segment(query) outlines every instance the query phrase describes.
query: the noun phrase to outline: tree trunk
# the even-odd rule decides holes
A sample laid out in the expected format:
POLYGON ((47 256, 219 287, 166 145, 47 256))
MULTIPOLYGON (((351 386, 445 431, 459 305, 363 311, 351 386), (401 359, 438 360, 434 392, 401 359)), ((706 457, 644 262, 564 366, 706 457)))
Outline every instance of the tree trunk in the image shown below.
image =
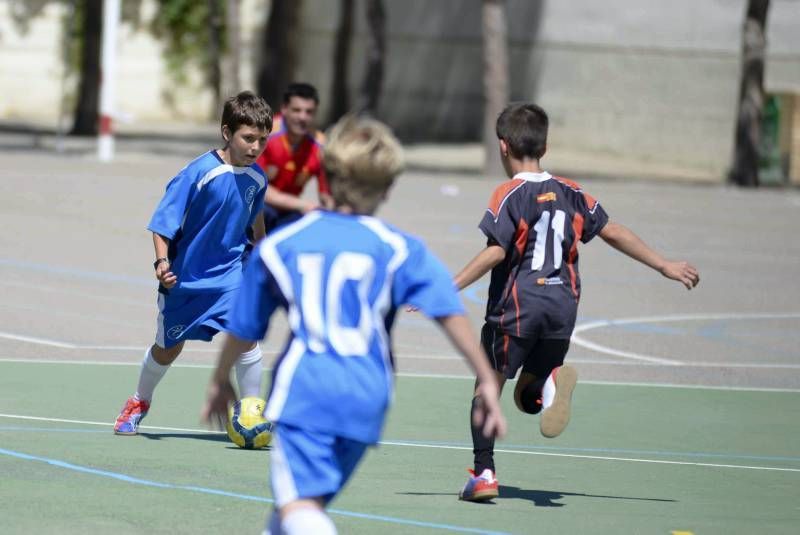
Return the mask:
POLYGON ((69 134, 74 135, 95 136, 98 132, 99 94, 100 88, 100 65, 102 34, 103 0, 83 0, 83 40, 81 54, 80 77, 78 98, 75 109, 73 126, 69 134))
POLYGON ((336 35, 333 63, 333 73, 328 122, 334 123, 349 111, 350 105, 348 91, 349 69, 349 60, 352 41, 353 22, 354 0, 340 0, 340 17, 336 35))
POLYGON ((257 82, 258 93, 265 99, 273 109, 279 109, 281 104, 283 92, 288 84, 293 81, 294 67, 297 57, 296 37, 302 0, 272 0, 271 8, 263 43, 262 56, 257 82))
POLYGON ((383 0, 367 0, 367 17, 368 29, 367 62, 365 73, 361 88, 357 109, 361 113, 372 115, 376 114, 382 89, 386 48, 386 15, 383 0))
POLYGON ((226 0, 226 46, 222 61, 222 98, 225 99, 238 93, 241 89, 240 64, 241 53, 240 24, 240 0, 226 0))
POLYGON ((482 15, 483 57, 484 118, 483 139, 485 152, 484 175, 493 176, 502 171, 501 163, 495 131, 495 126, 497 118, 509 101, 509 76, 506 13, 505 0, 483 0, 482 15))
POLYGON ((762 112, 765 99, 764 88, 764 70, 766 46, 766 22, 769 6, 769 0, 748 0, 747 11, 742 34, 742 68, 740 82, 738 115, 736 127, 734 163, 730 175, 731 181, 741 186, 754 187, 759 186, 759 165, 762 112))

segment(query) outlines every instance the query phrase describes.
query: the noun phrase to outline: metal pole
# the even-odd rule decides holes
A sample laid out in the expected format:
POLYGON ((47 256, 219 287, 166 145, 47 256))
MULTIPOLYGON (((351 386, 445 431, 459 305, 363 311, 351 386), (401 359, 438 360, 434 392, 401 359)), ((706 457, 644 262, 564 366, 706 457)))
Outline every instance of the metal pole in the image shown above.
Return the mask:
POLYGON ((98 149, 98 158, 102 161, 112 161, 114 153, 114 141, 112 125, 112 118, 115 114, 116 62, 117 37, 120 18, 120 0, 104 0, 101 61, 100 103, 98 149))

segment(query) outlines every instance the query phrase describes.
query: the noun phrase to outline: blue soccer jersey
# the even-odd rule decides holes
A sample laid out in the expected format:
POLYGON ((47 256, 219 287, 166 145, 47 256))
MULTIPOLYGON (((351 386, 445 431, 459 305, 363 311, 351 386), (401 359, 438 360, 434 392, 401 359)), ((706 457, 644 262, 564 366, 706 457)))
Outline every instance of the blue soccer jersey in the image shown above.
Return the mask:
POLYGON ((267 182, 262 170, 256 164, 242 168, 225 164, 215 151, 210 151, 191 162, 167 185, 166 192, 150 221, 147 229, 170 240, 169 255, 172 272, 178 277, 177 285, 170 289, 170 293, 193 292, 221 292, 237 288, 241 280, 241 258, 247 242, 246 231, 263 209, 263 200, 267 182))
POLYGON ((269 420, 368 443, 378 442, 393 388, 393 368, 389 333, 398 307, 404 304, 414 305, 431 318, 465 313, 451 276, 442 264, 417 240, 372 217, 315 211, 296 222, 278 230, 259 245, 248 265, 230 317, 229 332, 244 340, 260 340, 266 333, 270 316, 278 306, 286 307, 292 336, 273 373, 273 382, 266 413, 269 420))

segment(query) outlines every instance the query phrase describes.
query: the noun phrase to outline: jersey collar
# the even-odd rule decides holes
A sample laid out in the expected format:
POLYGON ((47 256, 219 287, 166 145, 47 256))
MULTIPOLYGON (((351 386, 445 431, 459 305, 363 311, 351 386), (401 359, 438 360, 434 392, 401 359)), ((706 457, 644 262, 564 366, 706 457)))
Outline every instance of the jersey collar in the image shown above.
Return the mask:
POLYGON ((533 182, 543 182, 552 178, 551 174, 544 171, 540 173, 526 172, 521 172, 514 175, 513 179, 519 179, 528 181, 533 182))

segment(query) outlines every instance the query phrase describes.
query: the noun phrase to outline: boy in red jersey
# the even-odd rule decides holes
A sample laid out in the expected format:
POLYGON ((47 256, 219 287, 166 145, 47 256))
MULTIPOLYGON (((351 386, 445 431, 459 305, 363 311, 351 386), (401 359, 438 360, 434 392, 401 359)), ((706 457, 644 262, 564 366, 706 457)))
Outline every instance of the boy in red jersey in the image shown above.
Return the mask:
POLYGON ((314 135, 314 120, 319 101, 317 90, 308 83, 294 83, 289 85, 283 97, 280 129, 270 135, 266 147, 257 162, 266 173, 270 185, 265 196, 264 218, 267 234, 276 227, 298 219, 304 214, 322 205, 327 206, 332 202, 322 164, 322 148, 314 135), (319 203, 312 202, 301 198, 304 187, 311 177, 316 177, 318 183, 319 203))
MULTIPOLYGON (((479 227, 487 237, 487 246, 455 276, 457 288, 463 289, 491 270, 491 278, 484 326, 481 333, 481 341, 495 371, 500 388, 522 369, 514 391, 515 405, 523 412, 533 414, 541 412, 540 431, 548 438, 559 436, 569 422, 571 398, 578 377, 574 368, 562 365, 575 324, 580 293, 577 246, 579 241, 586 243, 598 235, 609 245, 691 289, 699 283, 699 272, 687 262, 666 260, 626 227, 611 221, 599 203, 575 183, 549 174, 541 169, 540 161, 546 150, 548 119, 546 113, 535 104, 510 104, 497 119, 496 128, 503 165, 509 180, 495 189, 479 227)), ((473 424, 474 471, 460 494, 461 499, 471 501, 489 500, 499 495, 493 457, 494 439, 485 437, 473 424)), ((472 404, 473 413, 481 408, 481 400, 476 391, 472 404)))

